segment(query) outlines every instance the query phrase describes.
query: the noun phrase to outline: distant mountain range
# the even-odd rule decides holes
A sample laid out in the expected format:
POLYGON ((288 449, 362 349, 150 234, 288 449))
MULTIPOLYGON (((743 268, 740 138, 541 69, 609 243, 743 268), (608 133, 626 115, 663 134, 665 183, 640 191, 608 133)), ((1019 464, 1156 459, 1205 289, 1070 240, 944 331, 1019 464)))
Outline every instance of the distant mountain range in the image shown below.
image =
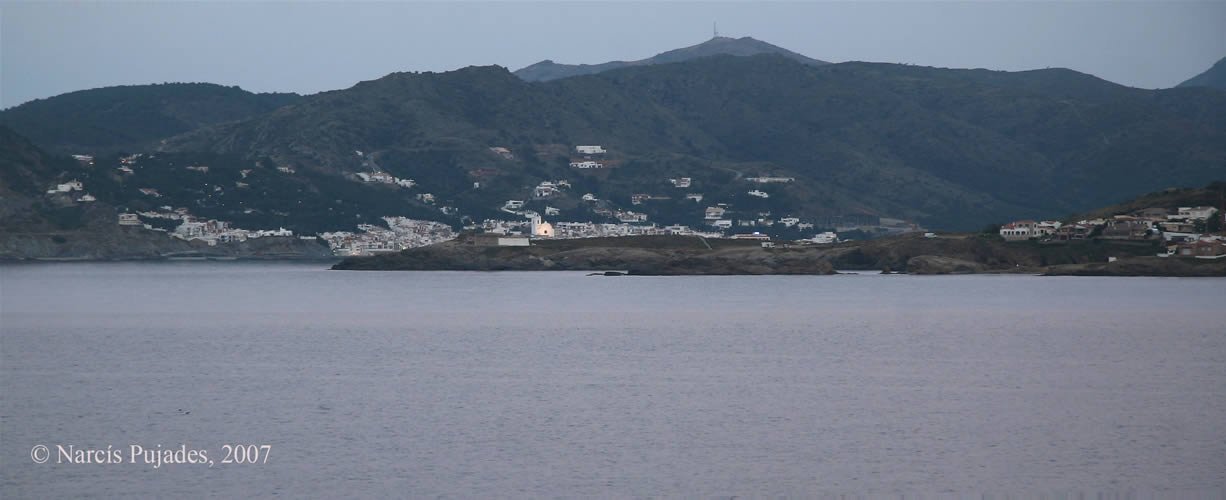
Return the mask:
POLYGON ((546 60, 515 71, 515 75, 526 81, 546 81, 582 75, 595 74, 620 68, 681 62, 716 55, 749 56, 761 54, 777 54, 804 64, 815 65, 829 64, 750 37, 734 38, 716 36, 707 41, 693 46, 667 51, 646 59, 631 61, 614 61, 598 64, 561 64, 546 60))
POLYGON ((1226 90, 1226 58, 1221 59, 1210 68, 1204 72, 1179 84, 1177 87, 1208 87, 1226 90))
POLYGON ((599 73, 538 81, 499 67, 471 67, 445 73, 395 73, 345 89, 311 95, 259 94, 204 84, 138 86, 84 91, 37 101, 0 112, 0 122, 52 152, 96 154, 95 166, 49 160, 13 171, 37 171, 21 189, 38 198, 48 183, 80 178, 101 203, 141 211, 167 205, 248 227, 284 227, 303 232, 350 230, 358 223, 379 224, 381 215, 402 215, 450 222, 516 217, 500 210, 507 200, 518 200, 534 211, 557 210, 550 220, 613 221, 609 213, 624 209, 645 214, 650 222, 703 225, 705 207, 725 203, 729 219, 745 221, 793 216, 821 223, 847 214, 899 218, 942 229, 972 229, 1017 218, 1058 217, 1113 203, 1162 187, 1205 185, 1226 175, 1226 92, 1210 88, 1134 89, 1065 69, 1012 72, 948 69, 861 62, 827 64, 788 52, 684 58, 720 45, 755 46, 756 39, 719 39, 657 56, 656 62, 685 59, 671 64, 631 63, 599 73), (599 144, 610 152, 595 159, 606 168, 578 169, 568 165, 583 158, 573 147, 599 144), (362 181, 358 174, 377 172, 417 181, 411 188, 362 181), (129 174, 119 175, 119 151, 151 153, 129 174), (571 187, 538 197, 538 183, 565 179, 571 187), (766 176, 792 178, 793 182, 760 185, 749 179, 766 176), (668 179, 690 178, 689 188, 676 188, 668 179), (494 147, 510 149, 509 158, 490 151, 494 147), (685 196, 702 193, 700 204, 685 196))
MULTIPOLYGON (((321 94, 253 120, 207 128, 172 139, 168 149, 260 156, 337 175, 360 171, 368 161, 397 176, 418 179, 421 188, 474 214, 491 214, 504 200, 528 198, 536 181, 565 178, 598 197, 628 207, 632 193, 682 196, 666 184, 669 177, 688 176, 708 203, 728 202, 747 211, 815 217, 843 213, 867 213, 914 220, 933 227, 972 229, 990 221, 1066 214, 1114 202, 1165 185, 1203 185, 1226 172, 1226 116, 1213 110, 1226 109, 1226 93, 1209 89, 1145 90, 1128 88, 1068 70, 1009 72, 939 69, 889 64, 847 63, 810 66, 775 54, 746 57, 716 56, 672 64, 640 66, 547 82, 524 82, 499 67, 470 68, 442 74, 395 74, 341 91, 321 94), (614 153, 619 167, 598 174, 569 168, 567 152, 576 144, 601 144, 614 153), (796 183, 768 188, 768 200, 745 196, 754 188, 742 179, 762 175, 796 177, 796 183), (493 161, 486 147, 505 146, 517 153, 516 161, 493 161)), ((639 206, 655 220, 700 223, 701 206, 664 202, 639 206)), ((591 219, 576 202, 568 217, 591 219)))

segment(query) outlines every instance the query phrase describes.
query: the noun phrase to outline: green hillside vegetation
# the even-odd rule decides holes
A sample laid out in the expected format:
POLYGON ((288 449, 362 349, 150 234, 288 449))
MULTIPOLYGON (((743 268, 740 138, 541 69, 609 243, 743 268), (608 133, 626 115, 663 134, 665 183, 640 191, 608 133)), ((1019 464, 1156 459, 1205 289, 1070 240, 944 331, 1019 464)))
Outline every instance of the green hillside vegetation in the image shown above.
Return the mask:
POLYGON ((1169 188, 1159 191, 1146 194, 1124 202, 1100 208, 1075 217, 1074 220, 1110 217, 1114 215, 1129 214, 1147 208, 1168 208, 1210 206, 1226 210, 1226 181, 1217 181, 1200 188, 1169 188))
POLYGON ((132 174, 121 173, 120 154, 96 158, 94 167, 72 163, 60 174, 59 178, 80 180, 98 201, 129 211, 158 211, 159 207, 186 208, 194 216, 231 222, 234 226, 249 229, 272 229, 284 227, 301 234, 353 229, 358 223, 381 224, 380 216, 393 215, 458 222, 415 200, 411 193, 389 186, 367 186, 358 182, 345 181, 314 171, 296 171, 292 174, 278 171, 269 160, 248 160, 232 155, 193 152, 189 153, 159 153, 143 157, 131 164, 132 174), (157 197, 142 193, 141 188, 157 190, 157 197), (207 173, 186 168, 208 166, 207 173))
POLYGON ((630 193, 669 195, 675 199, 634 207, 660 222, 698 223, 704 205, 731 202, 736 219, 763 211, 801 217, 863 213, 907 219, 942 229, 974 229, 993 221, 1076 213, 1150 190, 1157 179, 1168 185, 1204 185, 1226 170, 1226 114, 1226 92, 1200 88, 1153 91, 1128 88, 1068 70, 1043 70, 1013 73, 866 63, 806 65, 775 54, 747 57, 715 56, 681 63, 634 67, 547 82, 526 83, 500 67, 472 67, 445 73, 397 73, 344 90, 322 93, 251 120, 201 129, 170 140, 165 149, 260 157, 335 177, 375 166, 418 181, 420 188, 477 217, 491 213, 507 199, 525 199, 539 180, 570 178, 576 187, 557 199, 538 202, 563 208, 563 220, 597 220, 577 198, 586 191, 627 208, 630 193), (615 168, 581 172, 566 165, 575 144, 604 144, 615 168), (743 180, 761 174, 796 177, 795 184, 758 186, 743 180), (506 161, 487 152, 490 145, 512 148, 517 159, 506 161), (677 175, 694 178, 693 188, 679 191, 666 182, 677 175), (678 202, 686 191, 705 193, 703 204, 678 202), (771 194, 767 201, 744 195, 756 187, 771 194))
POLYGON ((56 182, 66 182, 51 172, 68 172, 77 168, 77 163, 70 158, 48 155, 28 140, 7 127, 0 126, 0 228, 5 232, 23 231, 48 232, 81 229, 92 219, 110 216, 113 222, 114 213, 106 210, 93 210, 98 207, 83 206, 46 197, 41 195, 56 182))
POLYGON ((88 154, 143 149, 155 146, 158 140, 208 125, 248 118, 294 102, 301 98, 297 94, 279 93, 255 94, 238 88, 204 83, 169 83, 150 85, 117 86, 73 92, 49 98, 34 100, 0 112, 0 124, 12 128, 42 147, 68 153, 88 154))

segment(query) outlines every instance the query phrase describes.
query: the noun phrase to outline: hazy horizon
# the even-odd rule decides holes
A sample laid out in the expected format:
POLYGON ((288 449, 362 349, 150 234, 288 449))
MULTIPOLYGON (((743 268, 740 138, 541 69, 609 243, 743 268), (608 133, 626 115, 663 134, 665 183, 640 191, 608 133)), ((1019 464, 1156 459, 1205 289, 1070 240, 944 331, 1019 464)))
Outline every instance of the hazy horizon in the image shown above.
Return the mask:
POLYGON ((1139 3, 940 3, 918 2, 884 3, 577 3, 234 3, 56 3, 4 2, 0 4, 0 109, 68 92, 106 86, 174 82, 205 82, 239 86, 252 92, 294 92, 306 94, 347 87, 397 71, 448 71, 472 65, 499 65, 515 70, 546 59, 571 64, 640 59, 711 39, 713 21, 723 36, 756 38, 817 59, 836 62, 857 60, 958 68, 982 68, 1011 71, 1064 67, 1128 86, 1166 89, 1200 73, 1226 54, 1226 3, 1151 2, 1139 3))

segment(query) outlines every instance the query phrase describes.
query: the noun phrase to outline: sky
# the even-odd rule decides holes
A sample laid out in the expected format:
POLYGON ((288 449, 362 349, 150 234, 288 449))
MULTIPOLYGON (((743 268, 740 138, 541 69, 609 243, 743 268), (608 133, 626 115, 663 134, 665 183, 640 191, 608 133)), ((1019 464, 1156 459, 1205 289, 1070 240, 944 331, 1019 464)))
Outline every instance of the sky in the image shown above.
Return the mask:
POLYGON ((81 2, 0 0, 0 108, 72 91, 114 85, 172 82, 213 82, 258 92, 285 91, 307 93, 338 89, 398 71, 446 71, 472 65, 499 65, 514 70, 547 58, 562 63, 594 63, 645 58, 666 50, 697 44, 711 37, 714 22, 723 36, 750 36, 827 62, 874 61, 957 68, 983 68, 1012 71, 1056 67, 1070 68, 1135 88, 1168 88, 1201 72, 1226 55, 1226 2, 1116 2, 737 2, 361 2, 81 2))

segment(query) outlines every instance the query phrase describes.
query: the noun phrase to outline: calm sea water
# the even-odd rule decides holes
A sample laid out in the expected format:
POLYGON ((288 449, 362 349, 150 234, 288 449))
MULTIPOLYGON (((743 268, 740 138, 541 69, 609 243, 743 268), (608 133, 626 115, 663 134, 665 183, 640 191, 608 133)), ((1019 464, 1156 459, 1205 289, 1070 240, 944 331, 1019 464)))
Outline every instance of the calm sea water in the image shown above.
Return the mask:
POLYGON ((338 272, 319 264, 249 263, 15 265, 0 266, 0 479, 4 498, 48 498, 76 496, 375 497, 799 496, 917 494, 1221 496, 1226 489, 1226 279, 1050 278, 1024 276, 590 277, 577 273, 338 272), (129 463, 130 445, 204 450, 215 465, 129 463), (121 464, 58 463, 56 446, 120 451, 121 464), (271 445, 266 464, 220 464, 225 444, 271 445), (36 464, 30 454, 37 444, 50 447, 49 463, 36 464))

